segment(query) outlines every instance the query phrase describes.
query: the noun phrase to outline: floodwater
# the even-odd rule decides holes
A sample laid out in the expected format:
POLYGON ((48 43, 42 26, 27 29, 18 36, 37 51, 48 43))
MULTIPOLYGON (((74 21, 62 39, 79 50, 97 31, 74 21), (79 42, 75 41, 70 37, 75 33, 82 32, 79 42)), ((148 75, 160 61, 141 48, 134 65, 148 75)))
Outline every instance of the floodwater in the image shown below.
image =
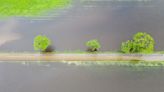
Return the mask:
MULTIPOLYGON (((150 33, 154 37, 156 41, 156 50, 163 50, 164 46, 163 36, 164 32, 164 0, 108 0, 90 0, 92 2, 87 2, 88 0, 74 0, 72 7, 56 11, 56 10, 49 14, 31 19, 26 17, 11 17, 4 20, 0 20, 0 50, 1 52, 5 51, 9 52, 16 51, 14 52, 23 51, 33 51, 33 38, 37 35, 41 34, 46 35, 52 40, 54 48, 59 51, 78 50, 86 50, 85 42, 91 39, 98 39, 102 45, 100 50, 103 51, 111 50, 114 51, 119 49, 121 42, 126 40, 131 39, 133 34, 141 31, 150 33)), ((125 66, 127 67, 119 66, 104 66, 98 65, 82 66, 72 65, 61 63, 54 62, 40 63, 22 63, 12 61, 14 62, 0 62, 0 92, 164 92, 164 69, 160 67, 139 67, 125 66)))
POLYGON ((164 31, 164 0, 73 0, 73 3, 71 7, 66 9, 56 10, 42 16, 34 18, 22 17, 11 17, 5 20, 0 20, 0 51, 9 51, 7 52, 14 51, 16 52, 21 51, 33 51, 33 38, 37 35, 41 34, 46 35, 52 40, 54 48, 59 51, 80 50, 86 50, 85 42, 91 39, 98 39, 102 45, 100 51, 106 51, 110 50, 115 51, 120 49, 121 42, 131 39, 133 34, 141 31, 149 33, 155 38, 156 42, 156 50, 163 50, 164 46, 164 41, 163 43, 164 35, 163 37, 164 31))
POLYGON ((32 62, 34 63, 26 62, 22 63, 18 62, 1 62, 0 65, 0 92, 164 92, 164 69, 161 67, 145 67, 115 66, 111 66, 109 65, 105 66, 97 65, 83 66, 79 66, 72 64, 67 64, 56 62, 48 62, 40 63, 32 62))

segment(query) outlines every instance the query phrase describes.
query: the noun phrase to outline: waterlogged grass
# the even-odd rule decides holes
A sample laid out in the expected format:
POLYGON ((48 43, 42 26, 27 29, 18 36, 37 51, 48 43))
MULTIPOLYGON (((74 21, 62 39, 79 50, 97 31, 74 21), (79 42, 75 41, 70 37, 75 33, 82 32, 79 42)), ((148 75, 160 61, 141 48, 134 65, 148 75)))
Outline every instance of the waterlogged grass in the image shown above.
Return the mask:
MULTIPOLYGON (((56 51, 48 53, 49 54, 116 54, 127 55, 127 54, 121 52, 117 51, 104 51, 90 52, 80 50, 77 50, 73 51, 56 51)), ((3 53, 12 54, 23 54, 21 53, 25 54, 23 53, 32 54, 41 54, 41 52, 37 51, 39 52, 31 52, 26 51, 22 52, 0 52, 0 54, 5 54, 3 53)), ((135 54, 146 55, 159 54, 164 54, 164 51, 155 51, 157 52, 146 54, 148 53, 144 54, 146 53, 131 53, 132 54, 131 55, 135 54)), ((130 52, 129 54, 128 55, 130 55, 130 52)))
POLYGON ((52 9, 56 9, 65 8, 71 4, 71 0, 0 0, 0 17, 16 16, 32 16, 39 15, 52 9))
POLYGON ((103 66, 124 66, 139 67, 164 67, 164 61, 150 61, 152 62, 144 61, 73 61, 72 62, 70 61, 71 62, 67 61, 64 62, 63 60, 64 63, 72 65, 73 63, 73 65, 84 66, 90 66, 94 65, 103 66))
POLYGON ((89 52, 80 50, 77 50, 73 51, 56 51, 52 53, 57 54, 125 54, 117 51, 101 51, 93 52, 89 52))
MULTIPOLYGON (((125 54, 120 52, 114 51, 109 51, 101 52, 103 51, 93 52, 89 52, 80 50, 77 50, 73 51, 56 51, 48 53, 47 51, 47 54, 125 54)), ((40 54, 43 53, 38 51, 34 52, 30 52, 26 51, 22 52, 10 52, 12 51, 8 52, 2 52, 1 50, 0 54, 6 54, 4 53, 9 54, 23 54, 21 53, 26 54, 40 54)))

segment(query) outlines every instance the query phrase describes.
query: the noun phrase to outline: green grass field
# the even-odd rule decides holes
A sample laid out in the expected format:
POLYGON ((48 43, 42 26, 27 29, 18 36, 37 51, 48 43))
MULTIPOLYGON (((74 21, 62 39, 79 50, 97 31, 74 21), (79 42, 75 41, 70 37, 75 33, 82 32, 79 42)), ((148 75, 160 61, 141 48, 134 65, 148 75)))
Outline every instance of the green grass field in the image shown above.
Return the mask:
POLYGON ((53 9, 60 9, 68 7, 70 4, 71 6, 71 0, 0 0, 0 17, 18 16, 37 16, 44 13, 45 12, 49 11, 53 9))

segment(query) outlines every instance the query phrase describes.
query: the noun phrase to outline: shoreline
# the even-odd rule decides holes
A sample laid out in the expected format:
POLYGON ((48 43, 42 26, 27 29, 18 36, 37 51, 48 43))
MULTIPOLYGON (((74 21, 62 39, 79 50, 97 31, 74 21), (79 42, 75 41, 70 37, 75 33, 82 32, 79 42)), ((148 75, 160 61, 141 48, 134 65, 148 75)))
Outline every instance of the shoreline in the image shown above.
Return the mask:
POLYGON ((122 61, 145 61, 149 62, 154 61, 164 61, 164 54, 39 54, 33 53, 35 54, 27 53, 0 53, 0 61, 110 61, 108 62, 113 61, 119 61, 117 62, 122 61))

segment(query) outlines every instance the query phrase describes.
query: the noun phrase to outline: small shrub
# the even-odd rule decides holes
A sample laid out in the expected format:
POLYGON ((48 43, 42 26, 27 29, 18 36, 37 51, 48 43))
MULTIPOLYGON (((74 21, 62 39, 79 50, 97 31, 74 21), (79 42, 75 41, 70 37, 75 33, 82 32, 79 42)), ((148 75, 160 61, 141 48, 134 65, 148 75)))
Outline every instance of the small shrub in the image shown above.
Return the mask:
POLYGON ((88 47, 88 51, 92 52, 99 51, 97 50, 101 47, 99 42, 97 41, 99 40, 91 40, 87 42, 86 45, 88 47))
POLYGON ((121 51, 125 53, 130 53, 134 52, 134 47, 135 49, 134 44, 134 42, 132 40, 128 40, 128 41, 122 43, 121 47, 121 51))
POLYGON ((47 47, 51 45, 51 43, 50 39, 45 36, 39 35, 35 37, 34 40, 33 47, 34 45, 34 50, 38 50, 44 52, 47 48, 47 47))
POLYGON ((121 51, 125 53, 152 53, 154 50, 155 41, 154 40, 150 35, 144 32, 139 32, 133 36, 133 40, 128 40, 127 42, 123 42, 121 46, 121 51))

